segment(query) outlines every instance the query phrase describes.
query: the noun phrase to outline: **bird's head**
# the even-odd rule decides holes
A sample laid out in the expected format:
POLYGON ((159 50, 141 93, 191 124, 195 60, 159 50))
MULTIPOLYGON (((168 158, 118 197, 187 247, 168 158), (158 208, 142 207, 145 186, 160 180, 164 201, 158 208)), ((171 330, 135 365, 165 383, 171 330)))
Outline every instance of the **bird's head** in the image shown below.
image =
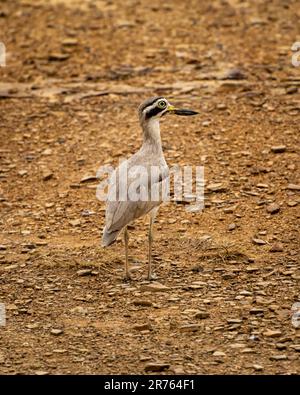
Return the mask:
POLYGON ((180 109, 175 107, 168 102, 168 100, 163 97, 152 97, 143 102, 139 107, 139 117, 141 124, 142 124, 152 119, 158 119, 164 115, 169 113, 184 116, 196 115, 198 112, 192 110, 186 109, 180 109))

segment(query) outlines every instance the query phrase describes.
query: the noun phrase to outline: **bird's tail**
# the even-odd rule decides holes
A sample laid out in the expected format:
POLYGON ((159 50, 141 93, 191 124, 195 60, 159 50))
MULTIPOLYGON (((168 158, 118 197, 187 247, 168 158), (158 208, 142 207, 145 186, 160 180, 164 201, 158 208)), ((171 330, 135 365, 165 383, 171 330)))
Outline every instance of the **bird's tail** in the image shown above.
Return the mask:
POLYGON ((110 245, 115 242, 118 235, 120 231, 121 230, 112 231, 114 232, 108 232, 105 226, 103 233, 102 240, 102 247, 106 247, 110 245))

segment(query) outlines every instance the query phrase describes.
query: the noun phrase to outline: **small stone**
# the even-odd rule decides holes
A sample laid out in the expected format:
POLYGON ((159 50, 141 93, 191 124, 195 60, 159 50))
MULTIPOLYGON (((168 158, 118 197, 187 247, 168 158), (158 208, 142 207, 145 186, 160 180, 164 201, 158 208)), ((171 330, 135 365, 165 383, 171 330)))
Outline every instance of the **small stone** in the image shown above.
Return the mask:
POLYGON ((64 53, 53 53, 48 56, 48 60, 51 61, 63 61, 69 58, 69 55, 64 53))
POLYGON ((48 156, 52 155, 52 149, 48 148, 49 149, 45 149, 42 153, 43 156, 48 156))
POLYGON ((50 372, 40 370, 36 370, 38 371, 35 371, 35 375, 41 376, 46 375, 50 374, 48 373, 50 372))
POLYGON ((264 369, 263 366, 256 364, 253 365, 254 370, 258 371, 262 371, 264 369))
POLYGON ((85 175, 80 181, 80 183, 85 183, 99 181, 97 177, 94 175, 85 175))
POLYGON ((144 367, 145 372, 161 372, 165 370, 169 369, 170 365, 171 364, 166 363, 162 363, 156 362, 158 363, 149 363, 145 365, 145 369, 144 367))
POLYGON ((289 347, 295 350, 295 351, 300 352, 300 344, 295 344, 297 345, 292 345, 289 347))
POLYGON ((48 202, 50 203, 45 203, 45 208, 50 208, 54 207, 55 204, 52 202, 48 202))
POLYGON ((63 46, 76 46, 78 44, 78 40, 74 38, 67 38, 63 40, 62 43, 63 46))
POLYGON ((80 270, 79 270, 76 272, 78 276, 86 276, 92 273, 92 269, 82 269, 80 270))
POLYGON ((183 325, 179 328, 181 332, 195 332, 199 330, 200 329, 200 325, 196 324, 186 324, 188 325, 183 325))
POLYGON ((271 147, 271 151, 274 153, 282 153, 286 151, 286 146, 284 145, 277 145, 279 146, 275 146, 271 147))
POLYGON ((280 207, 277 203, 274 203, 270 204, 267 208, 267 212, 271 214, 274 214, 279 212, 280 211, 280 207))
POLYGON ((246 77, 244 73, 241 69, 237 68, 234 68, 227 71, 222 79, 227 80, 241 80, 246 79, 246 77))
POLYGON ((282 334, 282 332, 278 330, 267 330, 267 331, 263 333, 264 336, 273 338, 276 337, 280 337, 282 334))
POLYGON ((284 354, 280 355, 269 356, 271 357, 268 359, 276 361, 285 360, 287 359, 287 356, 284 354))
POLYGON ((145 324, 138 324, 133 326, 133 329, 139 331, 152 330, 152 328, 151 324, 147 323, 143 323, 145 324))
POLYGON ((21 176, 23 176, 27 174, 28 173, 27 170, 22 170, 18 171, 18 174, 21 176))
POLYGON ((63 330, 61 329, 51 329, 51 334, 57 336, 62 334, 63 332, 63 330))
POLYGON ((183 367, 181 366, 174 366, 176 367, 171 367, 172 371, 174 374, 175 375, 184 375, 185 373, 185 371, 183 367))
POLYGON ((269 184, 259 183, 255 186, 257 186, 257 188, 266 188, 266 190, 269 186, 267 185, 269 184))
POLYGON ((142 285, 141 287, 141 291, 159 292, 165 292, 170 290, 170 288, 162 284, 157 282, 152 282, 154 283, 142 285))
POLYGON ((245 296, 251 296, 253 293, 249 291, 245 290, 241 290, 239 294, 245 296))
POLYGON ((133 304, 136 306, 138 306, 149 307, 153 305, 151 301, 145 300, 136 300, 132 302, 134 303, 133 304))
POLYGON ((40 326, 39 325, 38 323, 31 323, 33 324, 28 324, 27 323, 26 328, 31 329, 36 329, 40 326))
POLYGON ((251 348, 243 348, 245 349, 241 350, 241 353, 246 354, 255 353, 255 350, 251 348))
POLYGON ((294 207, 298 205, 298 202, 296 201, 290 201, 286 204, 290 207, 294 207))
POLYGON ((209 317, 210 316, 208 312, 204 311, 198 311, 194 316, 194 318, 199 319, 205 319, 209 317))
POLYGON ((292 184, 288 184, 287 189, 292 190, 299 191, 300 189, 300 185, 292 184))
POLYGON ((253 238, 252 241, 254 244, 259 245, 263 245, 267 244, 267 242, 261 239, 255 238, 253 238))
POLYGON ((298 92, 298 90, 297 86, 290 86, 286 88, 286 93, 289 94, 293 94, 298 92))
POLYGON ((234 223, 232 223, 228 225, 228 229, 229 231, 233 231, 236 227, 236 224, 234 223))
POLYGON ((70 225, 75 227, 76 226, 80 226, 81 224, 81 220, 79 219, 73 219, 75 220, 70 220, 69 223, 70 225))
POLYGON ((53 172, 47 169, 44 169, 42 173, 42 177, 43 181, 46 181, 51 179, 52 177, 53 179, 53 172))
POLYGON ((223 192, 227 191, 227 188, 221 183, 212 183, 208 185, 207 186, 207 190, 211 192, 223 192))
POLYGON ((262 315, 264 314, 264 310, 259 308, 254 308, 250 310, 250 314, 255 315, 262 315))
POLYGON ((227 355, 223 352, 219 351, 215 351, 213 354, 213 356, 218 357, 224 357, 227 355))
POLYGON ((222 275, 222 279, 227 280, 228 280, 232 279, 236 277, 234 274, 229 272, 230 273, 225 273, 222 275))
POLYGON ((278 350, 283 350, 287 348, 287 345, 282 343, 278 343, 277 342, 276 347, 278 350))
POLYGON ((271 247, 269 251, 272 252, 282 252, 283 250, 283 245, 280 243, 274 243, 271 247))
POLYGON ((246 268, 246 271, 250 273, 255 272, 259 270, 259 268, 255 266, 250 266, 246 268))

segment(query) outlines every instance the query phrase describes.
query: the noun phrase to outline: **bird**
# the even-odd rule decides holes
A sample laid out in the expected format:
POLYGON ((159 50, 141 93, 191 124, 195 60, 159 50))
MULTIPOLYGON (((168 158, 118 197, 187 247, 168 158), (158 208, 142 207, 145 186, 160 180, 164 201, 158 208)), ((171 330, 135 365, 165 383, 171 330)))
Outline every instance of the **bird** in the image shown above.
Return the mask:
POLYGON ((107 247, 115 242, 120 232, 124 229, 125 259, 125 280, 131 280, 128 258, 128 249, 129 237, 128 226, 135 220, 149 213, 150 218, 148 236, 148 269, 147 280, 153 280, 157 278, 152 272, 152 258, 153 226, 158 209, 164 198, 160 195, 164 183, 168 182, 169 173, 169 169, 163 153, 160 130, 160 118, 168 114, 175 114, 181 116, 189 116, 198 114, 198 112, 187 109, 179 109, 170 104, 166 98, 160 96, 149 98, 140 104, 138 111, 139 122, 143 133, 143 142, 139 150, 129 158, 123 162, 110 174, 105 214, 105 225, 103 230, 102 243, 102 247, 107 247), (132 187, 137 178, 139 174, 138 185, 135 190, 132 187), (158 196, 151 195, 152 190, 158 190, 158 196), (155 173, 150 169, 156 169, 155 173), (142 176, 140 169, 142 169, 142 176))

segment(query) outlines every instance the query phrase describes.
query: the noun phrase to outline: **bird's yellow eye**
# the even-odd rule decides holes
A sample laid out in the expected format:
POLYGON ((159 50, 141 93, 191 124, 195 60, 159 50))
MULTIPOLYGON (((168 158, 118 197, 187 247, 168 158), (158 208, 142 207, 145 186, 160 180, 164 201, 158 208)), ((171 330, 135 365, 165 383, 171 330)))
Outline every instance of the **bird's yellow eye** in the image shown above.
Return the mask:
POLYGON ((158 107, 162 109, 166 108, 167 104, 166 101, 162 100, 160 100, 157 104, 158 107))

